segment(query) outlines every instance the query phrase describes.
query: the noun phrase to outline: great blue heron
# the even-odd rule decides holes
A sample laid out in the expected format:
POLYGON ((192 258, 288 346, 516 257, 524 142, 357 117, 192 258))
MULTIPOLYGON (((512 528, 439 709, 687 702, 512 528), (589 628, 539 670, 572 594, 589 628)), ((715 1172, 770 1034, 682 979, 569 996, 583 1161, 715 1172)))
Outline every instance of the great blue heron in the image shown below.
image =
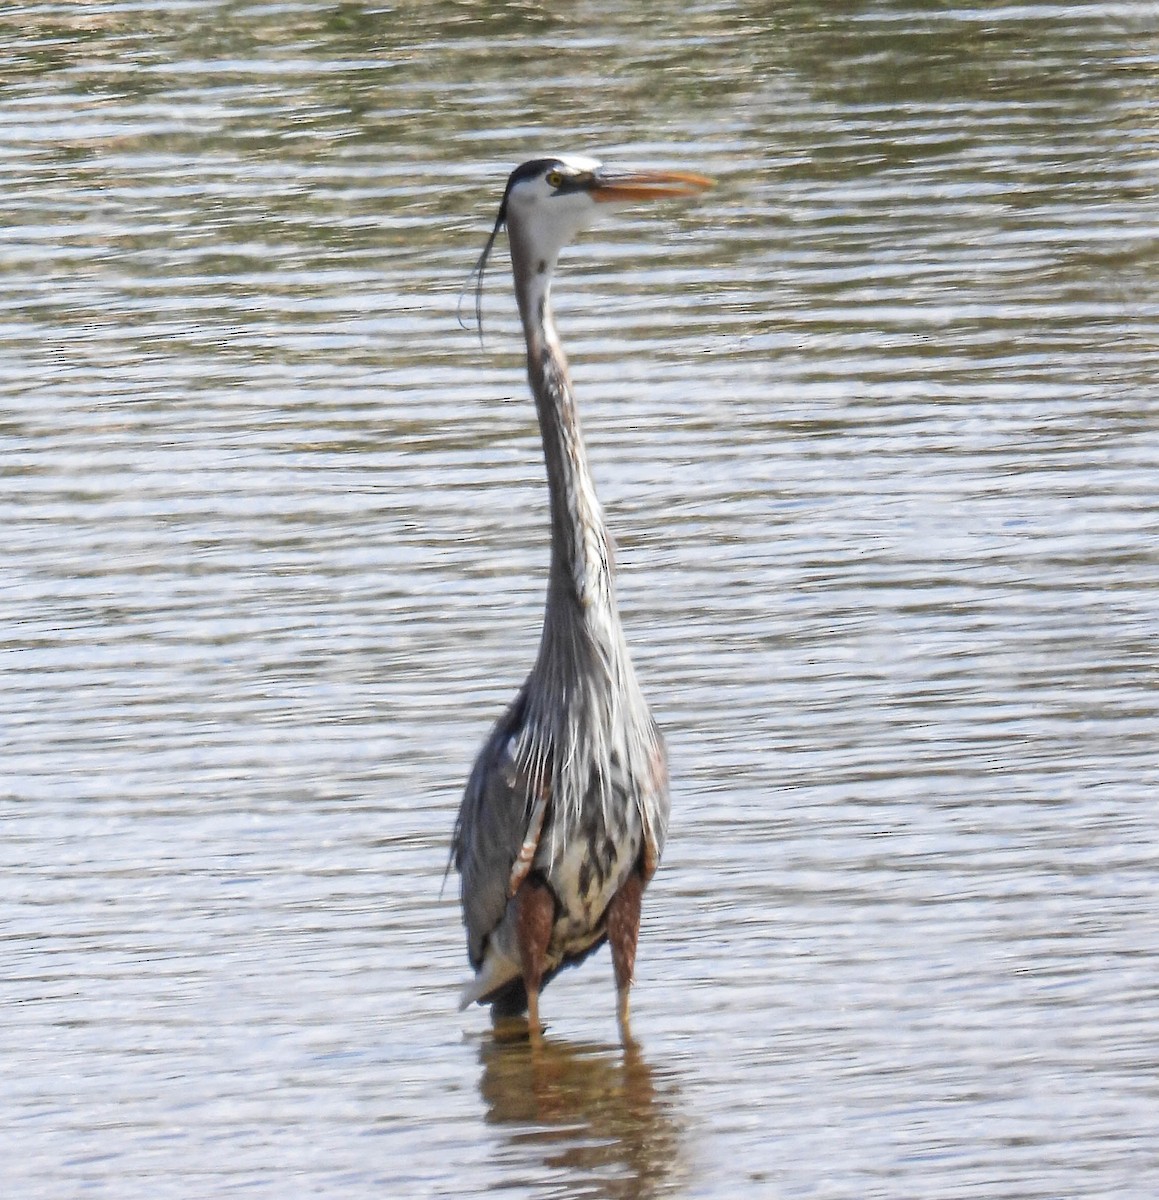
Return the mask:
POLYGON ((547 470, 551 521, 551 559, 543 628, 537 659, 523 687, 484 743, 467 783, 453 836, 452 857, 461 877, 461 899, 469 956, 476 975, 463 991, 462 1004, 489 1003, 496 1028, 526 1012, 532 1043, 540 1039, 539 992, 556 973, 609 941, 613 959, 621 1037, 630 1044, 629 1007, 643 891, 658 866, 670 814, 665 747, 637 682, 618 615, 613 586, 613 545, 589 471, 566 360, 554 324, 550 299, 552 276, 561 249, 593 219, 600 204, 692 195, 712 184, 700 174, 613 169, 592 159, 568 156, 530 161, 511 172, 493 229, 477 266, 480 287, 488 255, 501 228, 507 226, 517 300, 526 340, 528 374, 537 409, 547 470))

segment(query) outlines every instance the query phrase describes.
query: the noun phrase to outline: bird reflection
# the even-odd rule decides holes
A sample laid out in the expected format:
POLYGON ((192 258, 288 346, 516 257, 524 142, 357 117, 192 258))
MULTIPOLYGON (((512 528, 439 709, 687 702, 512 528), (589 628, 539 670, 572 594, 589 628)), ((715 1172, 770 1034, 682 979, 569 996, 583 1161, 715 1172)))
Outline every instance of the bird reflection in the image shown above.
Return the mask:
POLYGON ((623 1051, 605 1046, 545 1040, 537 1050, 528 1044, 485 1039, 480 1054, 483 1070, 479 1084, 489 1123, 504 1127, 508 1146, 524 1162, 529 1154, 551 1172, 565 1175, 571 1192, 614 1200, 641 1200, 671 1193, 674 1183, 683 1177, 682 1128, 675 1110, 678 1091, 672 1075, 652 1069, 635 1044, 623 1051))

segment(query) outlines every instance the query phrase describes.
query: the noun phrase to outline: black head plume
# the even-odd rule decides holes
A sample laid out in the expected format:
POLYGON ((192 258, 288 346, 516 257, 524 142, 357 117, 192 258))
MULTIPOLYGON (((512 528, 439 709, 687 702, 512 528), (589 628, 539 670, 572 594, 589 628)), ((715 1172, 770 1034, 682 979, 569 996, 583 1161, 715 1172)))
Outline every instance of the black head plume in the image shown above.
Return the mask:
POLYGON ((482 252, 469 275, 460 294, 457 309, 457 319, 463 329, 469 328, 462 315, 463 300, 474 281, 476 326, 482 346, 483 341, 482 312, 482 299, 485 269, 498 234, 505 225, 507 216, 508 198, 513 187, 521 181, 532 178, 558 164, 555 159, 536 159, 524 163, 511 172, 508 178, 496 220, 482 252))
POLYGON ((506 222, 507 206, 507 195, 505 191, 496 220, 482 252, 471 271, 460 294, 457 309, 457 319, 463 329, 469 328, 462 315, 463 301, 474 279, 476 328, 482 345, 483 341, 482 310, 482 298, 485 269, 496 238, 506 222))

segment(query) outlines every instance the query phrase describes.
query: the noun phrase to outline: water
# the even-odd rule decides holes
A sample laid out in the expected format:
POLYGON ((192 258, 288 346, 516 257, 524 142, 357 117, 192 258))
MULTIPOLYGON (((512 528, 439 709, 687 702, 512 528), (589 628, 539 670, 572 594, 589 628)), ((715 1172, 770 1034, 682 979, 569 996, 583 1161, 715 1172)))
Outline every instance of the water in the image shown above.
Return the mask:
POLYGON ((0 1182, 10 1196, 388 1195, 941 1197, 1153 1196, 1159 1185, 1159 863, 1154 830, 1158 773, 1159 24, 1149 4, 988 7, 756 4, 573 6, 134 3, 10 4, 0 20, 0 530, 0 794, 3 798, 0 1182), (633 1012, 640 1054, 619 1052, 607 956, 552 983, 545 1058, 490 1044, 483 1011, 454 1011, 466 970, 453 881, 439 893, 459 790, 485 729, 523 677, 538 638, 546 554, 542 470, 503 252, 488 277, 485 345, 457 326, 454 307, 511 165, 554 147, 714 173, 720 185, 708 198, 606 220, 568 254, 557 291, 597 480, 620 545, 620 602, 642 680, 669 739, 674 787, 673 837, 647 903, 633 1012))

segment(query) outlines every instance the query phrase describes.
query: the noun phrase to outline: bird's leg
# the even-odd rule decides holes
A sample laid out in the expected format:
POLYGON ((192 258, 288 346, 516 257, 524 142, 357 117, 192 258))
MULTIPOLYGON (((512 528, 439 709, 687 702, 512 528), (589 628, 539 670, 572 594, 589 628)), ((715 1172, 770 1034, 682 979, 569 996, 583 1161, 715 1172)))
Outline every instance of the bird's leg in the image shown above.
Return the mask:
POLYGON ((516 898, 517 910, 516 927, 523 979, 528 1001, 528 1022, 529 1034, 533 1048, 540 1044, 542 1030, 539 1018, 539 996, 555 914, 554 898, 546 886, 536 879, 528 878, 519 887, 516 898))
POLYGON ((626 1048, 634 1043, 629 1025, 629 994, 633 979, 640 921, 644 881, 638 869, 634 869, 610 902, 607 914, 607 934, 613 961, 617 991, 617 1013, 621 1039, 626 1048))

